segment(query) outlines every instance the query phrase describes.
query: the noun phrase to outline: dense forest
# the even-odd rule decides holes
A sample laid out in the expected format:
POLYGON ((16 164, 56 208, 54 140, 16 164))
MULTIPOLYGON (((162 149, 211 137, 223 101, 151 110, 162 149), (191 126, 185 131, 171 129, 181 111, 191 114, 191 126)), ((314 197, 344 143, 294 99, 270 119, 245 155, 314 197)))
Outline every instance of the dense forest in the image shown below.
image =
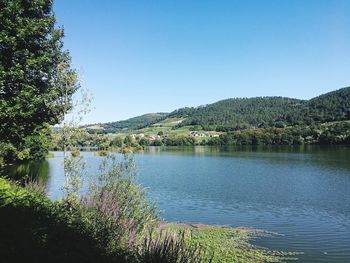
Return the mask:
POLYGON ((303 100, 280 97, 237 98, 224 100, 211 104, 194 108, 187 107, 176 110, 170 113, 153 113, 147 114, 122 121, 102 124, 97 125, 99 129, 92 129, 93 125, 86 126, 88 133, 112 133, 125 131, 136 132, 140 129, 154 125, 158 122, 166 119, 177 118, 182 120, 173 129, 190 126, 195 130, 213 131, 222 132, 231 132, 257 128, 261 129, 295 127, 293 130, 299 130, 304 126, 313 126, 328 122, 343 121, 350 120, 350 87, 349 87, 330 92, 309 100, 303 100))
MULTIPOLYGON (((229 99, 196 108, 183 108, 170 113, 147 114, 124 121, 104 124, 99 124, 103 129, 98 130, 87 127, 84 132, 74 141, 74 147, 82 149, 92 147, 100 150, 134 148, 139 149, 144 146, 184 146, 207 145, 275 145, 324 144, 350 144, 350 87, 331 92, 309 100, 302 100, 279 97, 265 97, 234 99, 229 99), (115 134, 103 135, 107 133, 115 134)), ((56 150, 62 149, 59 136, 55 135, 50 148, 56 150)))
POLYGON ((204 130, 231 131, 249 128, 282 128, 286 126, 306 124, 309 125, 314 123, 335 121, 346 120, 350 119, 350 86, 336 91, 331 92, 309 100, 302 100, 279 97, 236 98, 224 100, 205 106, 194 108, 185 108, 177 110, 169 114, 169 117, 182 117, 187 119, 178 125, 180 126, 191 125, 200 125, 204 130))
POLYGON ((187 119, 178 126, 191 125, 199 125, 205 130, 209 130, 226 131, 243 129, 251 127, 268 127, 277 126, 281 123, 289 123, 296 111, 299 111, 303 101, 294 99, 279 97, 259 97, 255 98, 240 98, 223 100, 209 105, 196 108, 190 108, 180 109, 171 113, 170 117, 184 117, 187 119))

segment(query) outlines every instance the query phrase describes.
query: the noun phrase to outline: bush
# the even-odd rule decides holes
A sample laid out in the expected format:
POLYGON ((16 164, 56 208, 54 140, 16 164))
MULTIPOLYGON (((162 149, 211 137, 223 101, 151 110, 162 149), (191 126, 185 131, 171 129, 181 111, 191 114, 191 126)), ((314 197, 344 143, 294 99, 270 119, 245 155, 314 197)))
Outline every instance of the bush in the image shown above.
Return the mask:
POLYGON ((25 189, 13 183, 11 183, 0 177, 0 208, 1 212, 0 223, 0 256, 3 262, 100 262, 112 262, 112 260, 105 256, 103 252, 98 246, 96 242, 89 234, 87 230, 84 226, 82 218, 72 211, 67 210, 64 202, 57 202, 53 203, 43 194, 25 189))
POLYGON ((71 150, 71 156, 74 157, 79 157, 80 155, 80 151, 77 149, 75 148, 71 150))
POLYGON ((109 152, 104 150, 96 152, 96 155, 99 156, 103 157, 108 156, 109 152))
POLYGON ((121 262, 139 263, 146 262, 167 262, 171 263, 188 262, 204 262, 201 250, 196 246, 188 246, 185 242, 185 234, 176 237, 171 232, 151 235, 159 225, 160 221, 154 204, 147 201, 145 197, 145 190, 138 185, 134 183, 136 172, 134 157, 124 155, 120 161, 117 155, 110 155, 102 161, 99 174, 95 183, 91 183, 88 194, 83 197, 79 198, 79 184, 75 184, 76 173, 80 173, 79 158, 67 157, 65 168, 67 179, 73 185, 67 184, 67 198, 60 201, 52 202, 45 196, 45 188, 31 181, 27 182, 27 188, 23 188, 16 184, 0 178, 0 238, 0 258, 6 262, 121 262))
POLYGON ((94 237, 104 249, 105 248, 108 254, 114 254, 116 249, 127 249, 137 244, 137 238, 143 235, 144 231, 156 225, 158 221, 158 216, 154 204, 148 202, 145 197, 145 191, 138 185, 133 182, 136 175, 136 170, 133 157, 127 156, 123 156, 124 160, 117 160, 117 155, 110 155, 103 160, 100 168, 100 172, 97 183, 91 184, 89 194, 82 198, 80 207, 82 215, 92 232, 94 237))

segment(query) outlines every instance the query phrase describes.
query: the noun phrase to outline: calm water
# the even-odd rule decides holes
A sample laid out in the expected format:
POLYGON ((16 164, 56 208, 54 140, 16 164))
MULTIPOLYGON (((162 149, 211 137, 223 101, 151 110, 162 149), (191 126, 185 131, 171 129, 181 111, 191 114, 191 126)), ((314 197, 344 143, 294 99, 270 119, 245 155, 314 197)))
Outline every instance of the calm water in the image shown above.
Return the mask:
MULTIPOLYGON (((257 239, 254 243, 273 249, 304 252, 299 256, 299 262, 350 262, 350 147, 300 147, 268 148, 214 148, 206 147, 184 148, 157 148, 153 147, 136 156, 139 173, 138 181, 149 189, 149 197, 156 201, 166 220, 172 221, 195 222, 259 228, 278 233, 282 236, 257 239)), ((11 168, 11 174, 16 177, 25 174, 38 175, 47 182, 48 192, 51 198, 58 198, 62 193, 60 189, 64 181, 62 167, 62 153, 55 153, 56 157, 43 162, 11 168)), ((84 153, 90 172, 96 171, 102 157, 94 157, 93 153, 84 153)))

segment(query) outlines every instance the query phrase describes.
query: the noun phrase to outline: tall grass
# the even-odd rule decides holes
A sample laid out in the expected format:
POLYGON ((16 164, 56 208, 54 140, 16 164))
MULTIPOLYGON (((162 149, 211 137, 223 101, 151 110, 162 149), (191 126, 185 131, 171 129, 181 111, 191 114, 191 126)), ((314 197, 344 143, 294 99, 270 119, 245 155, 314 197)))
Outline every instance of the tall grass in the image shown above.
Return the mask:
POLYGON ((97 240, 100 247, 105 249, 106 255, 113 255, 122 251, 127 251, 128 261, 143 262, 167 262, 171 263, 186 262, 204 262, 202 255, 202 250, 197 246, 187 246, 185 242, 185 237, 184 233, 179 235, 169 232, 158 231, 159 234, 154 236, 148 233, 154 233, 159 227, 160 221, 155 204, 147 200, 145 196, 146 192, 141 186, 135 183, 136 171, 135 159, 131 155, 110 155, 102 161, 98 177, 95 181, 90 184, 89 194, 81 198, 78 208, 93 236, 97 240))
POLYGON ((168 262, 175 263, 190 263, 212 262, 213 255, 211 255, 204 249, 198 243, 193 246, 191 246, 186 243, 186 239, 191 238, 186 235, 186 230, 181 230, 176 233, 162 230, 154 236, 150 230, 148 237, 144 238, 144 243, 139 252, 143 260, 142 262, 149 263, 155 262, 156 263, 164 263, 168 262))
POLYGON ((64 199, 52 202, 45 196, 45 189, 43 185, 32 180, 26 181, 26 189, 19 185, 0 178, 0 213, 6 215, 0 217, 0 256, 5 262, 24 261, 28 259, 37 262, 123 262, 138 263, 147 262, 192 263, 205 262, 204 251, 198 246, 190 246, 184 241, 188 237, 183 233, 172 233, 168 231, 157 231, 161 222, 155 205, 146 199, 144 189, 139 185, 135 183, 136 171, 135 162, 133 156, 111 155, 103 160, 96 180, 90 183, 87 195, 81 196, 80 182, 83 173, 80 158, 69 157, 65 165, 65 169, 68 176, 65 188, 66 194, 64 199))

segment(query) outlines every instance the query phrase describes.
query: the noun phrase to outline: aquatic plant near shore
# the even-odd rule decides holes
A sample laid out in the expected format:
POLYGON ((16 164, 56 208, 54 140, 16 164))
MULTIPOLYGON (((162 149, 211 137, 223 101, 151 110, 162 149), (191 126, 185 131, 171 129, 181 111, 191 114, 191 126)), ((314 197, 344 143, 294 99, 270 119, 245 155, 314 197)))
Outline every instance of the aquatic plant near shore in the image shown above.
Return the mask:
POLYGON ((144 244, 140 248, 139 253, 145 263, 161 262, 178 263, 200 263, 204 262, 211 263, 213 258, 213 254, 209 254, 205 248, 201 246, 197 243, 193 245, 189 245, 187 241, 191 238, 186 235, 186 230, 181 230, 176 232, 172 232, 168 230, 161 229, 158 233, 154 235, 152 231, 149 232, 148 236, 144 238, 144 244))

